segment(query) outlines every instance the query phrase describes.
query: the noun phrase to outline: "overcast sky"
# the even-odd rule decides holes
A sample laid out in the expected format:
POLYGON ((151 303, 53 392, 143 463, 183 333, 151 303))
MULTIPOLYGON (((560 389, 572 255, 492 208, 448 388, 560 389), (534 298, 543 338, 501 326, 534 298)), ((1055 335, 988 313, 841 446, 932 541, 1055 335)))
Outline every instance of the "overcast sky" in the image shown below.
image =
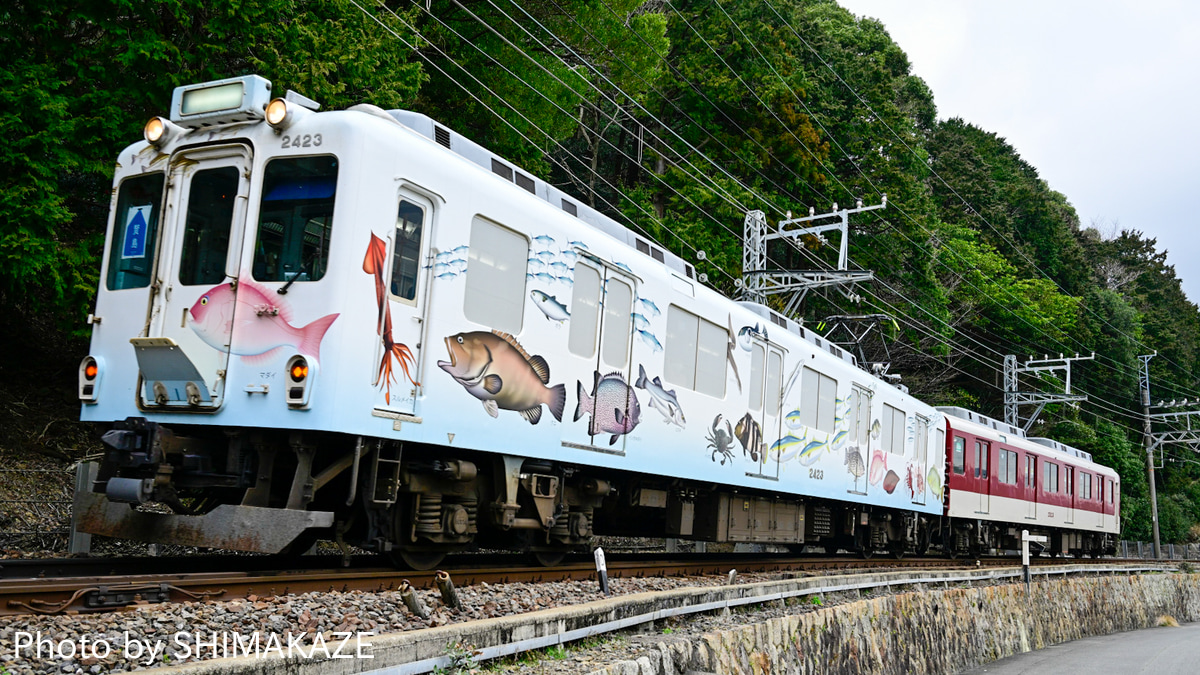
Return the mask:
POLYGON ((1200 302, 1200 206, 1195 199, 1200 187, 1200 3, 1171 0, 1006 0, 1002 2, 935 0, 837 0, 853 14, 879 18, 933 92, 940 120, 955 116, 1006 139, 1052 188, 1066 195, 1086 228, 1095 221, 1140 231, 1158 240, 1158 250, 1166 249, 1189 298, 1200 302))

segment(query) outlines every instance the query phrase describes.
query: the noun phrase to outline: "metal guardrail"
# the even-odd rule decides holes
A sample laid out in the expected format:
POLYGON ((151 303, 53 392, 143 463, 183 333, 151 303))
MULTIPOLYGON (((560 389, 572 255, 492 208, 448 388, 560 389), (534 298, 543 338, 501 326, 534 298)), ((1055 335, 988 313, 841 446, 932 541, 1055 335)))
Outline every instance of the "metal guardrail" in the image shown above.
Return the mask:
MULTIPOLYGON (((869 575, 867 580, 853 581, 846 577, 820 577, 782 582, 763 582, 752 585, 759 588, 749 591, 743 586, 727 587, 741 591, 740 596, 661 609, 562 632, 476 649, 475 658, 483 661, 562 644, 677 616, 724 610, 747 605, 784 601, 791 598, 845 591, 919 585, 941 585, 947 587, 954 583, 1023 578, 1024 571, 1019 567, 932 573, 926 571, 889 573, 884 575, 869 575), (780 591, 771 591, 770 586, 788 585, 793 587, 780 591)), ((1033 577, 1077 574, 1162 572, 1174 569, 1166 565, 1117 565, 1105 566, 1091 564, 1087 565, 1061 565, 1031 568, 1033 577)), ((368 675, 417 675, 434 671, 451 665, 451 656, 441 656, 368 671, 368 675)), ((707 587, 697 593, 709 593, 714 589, 707 587)))

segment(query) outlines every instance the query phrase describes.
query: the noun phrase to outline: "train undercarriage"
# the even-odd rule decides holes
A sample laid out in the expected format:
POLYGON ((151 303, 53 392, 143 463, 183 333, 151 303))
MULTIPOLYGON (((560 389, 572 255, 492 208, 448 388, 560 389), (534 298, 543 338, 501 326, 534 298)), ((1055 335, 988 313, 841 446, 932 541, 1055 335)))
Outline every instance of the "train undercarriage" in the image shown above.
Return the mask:
MULTIPOLYGON (((921 555, 936 547, 951 556, 976 555, 995 548, 1019 548, 1019 534, 983 521, 961 521, 849 503, 795 498, 551 461, 320 432, 202 427, 169 428, 132 417, 103 435, 108 450, 90 491, 76 495, 77 522, 83 531, 133 540, 271 553, 302 554, 320 538, 381 553, 397 565, 426 570, 438 565, 447 553, 479 549, 523 551, 545 565, 555 565, 568 553, 589 551, 595 535, 680 538, 710 542, 772 544, 798 552, 808 545, 831 554, 843 550, 864 554, 921 555)), ((1111 553, 1113 542, 1103 535, 1050 532, 1047 553, 1111 553)))

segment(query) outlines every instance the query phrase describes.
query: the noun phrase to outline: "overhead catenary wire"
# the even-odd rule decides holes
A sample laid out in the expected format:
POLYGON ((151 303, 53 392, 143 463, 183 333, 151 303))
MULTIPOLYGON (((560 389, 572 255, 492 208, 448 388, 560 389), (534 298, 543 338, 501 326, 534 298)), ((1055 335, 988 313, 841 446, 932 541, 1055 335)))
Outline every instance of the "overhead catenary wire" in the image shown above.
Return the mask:
MULTIPOLYGON (((524 118, 524 116, 522 116, 525 120, 528 123, 535 128, 538 128, 538 130, 547 135, 547 138, 551 138, 551 140, 553 140, 551 136, 544 131, 537 127, 537 125, 532 123, 528 118, 524 118)), ((449 78, 448 79, 454 80, 459 86, 462 86, 462 84, 458 82, 451 76, 450 76, 443 71, 439 68, 437 69, 449 78)), ((531 142, 532 144, 532 140, 525 136, 524 135, 524 134, 515 129, 515 127, 513 127, 514 129, 514 131, 518 131, 518 132, 527 142, 531 142)), ((916 304, 906 298, 905 297, 904 299, 902 294, 899 294, 899 297, 903 298, 906 302, 910 302, 910 303, 915 305, 916 304)), ((472 97, 474 98, 483 105, 485 105, 486 107, 487 104, 481 101, 476 97, 475 98, 473 94, 472 97)), ((461 65, 457 64, 457 62, 454 62, 453 59, 449 59, 449 60, 461 69, 461 65)), ((628 196, 621 193, 619 189, 616 190, 616 191, 621 194, 627 199, 628 199, 628 196)), ((490 91, 490 89, 489 88, 489 93, 491 93, 494 97, 498 98, 500 98, 496 96, 495 93, 490 91)), ((448 55, 445 55, 445 53, 439 50, 439 52, 443 54, 443 56, 447 56, 448 59, 448 55)), ((474 80, 475 78, 478 83, 478 79, 473 76, 472 77, 474 80)), ((514 108, 514 112, 516 112, 520 115, 519 111, 515 111, 515 109, 514 108)), ((643 213, 645 213, 645 209, 641 209, 643 213)), ((434 65, 435 69, 437 66, 434 64, 430 64, 433 65, 434 65)), ((935 335, 931 332, 928 334, 933 335, 935 335)), ((401 36, 396 35, 396 37, 398 37, 399 38, 401 36)), ((615 188, 615 186, 611 186, 611 183, 610 186, 615 188)), ((463 72, 468 72, 464 70, 466 69, 462 69, 465 71, 463 72)), ((981 380, 981 382, 987 382, 981 380)), ((359 7, 361 11, 361 9, 363 8, 359 7)), ((510 104, 510 108, 512 107, 510 104)), ((561 148, 561 144, 559 147, 561 148)), ((942 336, 938 336, 936 337, 940 337, 942 336)), ((666 186, 669 187, 670 189, 670 186, 666 186)), ((366 11, 364 10, 363 10, 364 12, 366 11)), ((375 20, 378 21, 378 19, 375 20)), ((512 126, 511 123, 510 126, 512 126)), ((566 149, 564 148, 563 148, 564 150, 566 149)), ((727 271, 726 274, 728 274, 727 271)), ((394 35, 394 30, 393 33, 394 35)), ((485 88, 486 90, 486 85, 485 88)), ((639 207, 640 209, 640 204, 639 207)), ((735 235, 736 237, 736 232, 735 235)), ((993 386, 995 385, 990 385, 993 386)))

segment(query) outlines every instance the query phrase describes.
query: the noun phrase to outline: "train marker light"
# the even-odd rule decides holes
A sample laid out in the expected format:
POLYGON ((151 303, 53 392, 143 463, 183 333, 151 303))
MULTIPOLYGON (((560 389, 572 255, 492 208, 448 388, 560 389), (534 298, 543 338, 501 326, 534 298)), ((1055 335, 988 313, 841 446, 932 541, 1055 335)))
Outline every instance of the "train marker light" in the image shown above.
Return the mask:
POLYGON ((78 395, 81 402, 90 404, 96 402, 97 398, 97 394, 96 389, 101 370, 99 361, 94 357, 89 355, 83 359, 80 365, 78 377, 78 395))
POLYGON ((307 409, 309 404, 318 368, 315 362, 310 363, 304 355, 294 355, 288 360, 286 370, 285 397, 288 407, 295 409, 307 409))

